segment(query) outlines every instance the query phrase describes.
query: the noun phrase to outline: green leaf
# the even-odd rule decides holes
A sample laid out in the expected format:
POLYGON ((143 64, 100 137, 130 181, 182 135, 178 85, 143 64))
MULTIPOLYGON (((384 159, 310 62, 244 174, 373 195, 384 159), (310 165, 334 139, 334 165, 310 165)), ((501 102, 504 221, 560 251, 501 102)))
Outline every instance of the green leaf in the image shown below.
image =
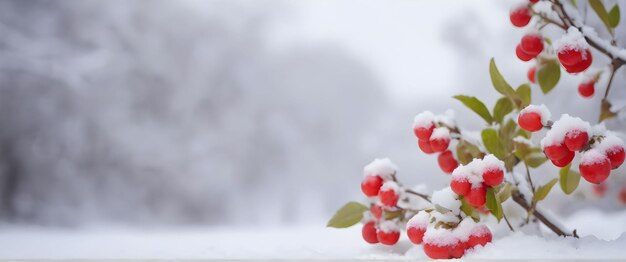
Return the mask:
POLYGON ((549 44, 547 45, 552 45, 552 40, 550 38, 546 37, 543 39, 549 44))
POLYGON ((511 197, 514 186, 513 185, 508 183, 504 183, 502 187, 500 189, 496 196, 500 202, 501 203, 505 202, 507 200, 511 197))
POLYGON ((363 213, 370 209, 364 205, 357 202, 349 202, 340 208, 335 214, 328 222, 327 227, 340 228, 346 228, 356 224, 361 221, 363 217, 363 213))
POLYGON ((503 213, 501 203, 497 197, 496 198, 494 190, 492 187, 488 187, 486 195, 486 206, 497 219, 499 223, 503 216, 503 213))
POLYGON ((611 24, 609 20, 609 15, 606 10, 601 0, 589 0, 589 4, 600 19, 605 25, 608 31, 612 34, 613 34, 612 28, 611 24))
POLYGON ((608 14, 608 18, 609 24, 612 28, 616 28, 619 23, 620 19, 620 12, 619 5, 617 4, 615 4, 611 9, 608 14))
POLYGON ((493 121, 492 117, 487 107, 480 100, 473 96, 457 95, 458 96, 454 96, 454 98, 460 101, 466 106, 476 113, 481 117, 490 125, 493 121))
POLYGON ((478 217, 478 214, 475 213, 475 208, 473 207, 465 201, 463 197, 461 195, 460 199, 461 203, 461 207, 460 208, 463 213, 468 216, 475 217, 475 216, 478 217))
POLYGON ((442 206, 441 206, 437 204, 435 204, 434 207, 437 212, 444 214, 450 212, 451 212, 451 210, 442 206))
POLYGON ((512 111, 513 111, 514 107, 512 103, 511 104, 511 100, 506 97, 501 97, 496 103, 493 110, 493 117, 494 119, 497 123, 501 123, 504 117, 512 111))
POLYGON ((500 142, 499 138, 498 133, 496 130, 488 128, 489 129, 484 129, 481 134, 482 139, 485 146, 488 151, 493 154, 500 159, 502 159, 504 154, 500 142))
POLYGON ((524 108, 531 104, 531 89, 530 85, 526 84, 522 84, 517 88, 516 93, 519 98, 520 98, 521 102, 521 103, 518 108, 524 108))
POLYGON ((516 96, 515 92, 512 87, 508 84, 499 71, 497 67, 493 58, 491 58, 489 67, 489 71, 492 83, 495 89, 500 93, 512 99, 516 96))
POLYGON ((554 178, 556 179, 553 179, 546 184, 538 188, 537 189, 534 194, 532 199, 535 203, 540 201, 546 198, 552 188, 558 181, 558 179, 554 178))
POLYGON ((575 191, 577 187, 579 184, 581 175, 577 172, 569 169, 571 164, 568 164, 567 166, 559 170, 560 186, 564 193, 568 195, 575 191))
POLYGON ((537 71, 537 81, 543 93, 546 94, 550 92, 556 85, 560 79, 561 71, 559 63, 556 59, 547 59, 549 60, 544 60, 544 64, 540 65, 537 71))
POLYGON ((528 155, 524 158, 525 163, 530 167, 532 168, 536 168, 540 166, 548 160, 543 153, 536 153, 528 155))
POLYGON ((398 210, 399 211, 384 211, 384 216, 386 220, 390 220, 399 217, 401 214, 402 216, 402 211, 398 210))

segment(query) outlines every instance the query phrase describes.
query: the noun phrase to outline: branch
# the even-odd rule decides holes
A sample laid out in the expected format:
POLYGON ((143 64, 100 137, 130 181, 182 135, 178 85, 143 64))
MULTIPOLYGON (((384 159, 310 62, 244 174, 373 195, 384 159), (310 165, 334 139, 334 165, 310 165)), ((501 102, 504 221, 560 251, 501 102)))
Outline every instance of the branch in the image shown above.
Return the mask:
MULTIPOLYGON (((560 236, 567 237, 572 237, 579 238, 575 230, 571 233, 564 233, 567 231, 560 228, 555 224, 553 223, 545 216, 539 211, 533 208, 532 212, 534 216, 556 234, 560 236)), ((512 195, 512 199, 519 205, 526 210, 531 210, 531 206, 527 202, 519 191, 515 191, 512 195)))
POLYGON ((422 198, 427 201, 427 202, 432 203, 429 196, 425 195, 426 194, 419 193, 415 191, 408 189, 406 189, 405 192, 411 194, 418 196, 422 198))

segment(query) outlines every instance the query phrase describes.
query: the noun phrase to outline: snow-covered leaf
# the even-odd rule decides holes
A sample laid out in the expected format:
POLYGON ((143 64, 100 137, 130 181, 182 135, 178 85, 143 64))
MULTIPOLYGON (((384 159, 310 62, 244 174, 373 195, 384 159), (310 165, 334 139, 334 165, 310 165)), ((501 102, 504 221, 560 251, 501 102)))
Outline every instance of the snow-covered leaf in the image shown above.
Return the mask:
POLYGON ((493 123, 493 119, 488 109, 484 104, 484 103, 475 97, 471 96, 459 95, 454 96, 454 98, 460 101, 466 106, 476 113, 481 117, 489 124, 493 123))
POLYGON ((332 218, 328 221, 327 227, 340 228, 346 228, 356 224, 361 221, 363 217, 363 213, 369 209, 368 207, 364 205, 357 202, 349 202, 339 209, 332 218))
POLYGON ((569 164, 565 167, 560 169, 559 173, 560 179, 560 185, 564 193, 569 195, 570 194, 575 191, 579 183, 581 175, 577 172, 570 169, 571 165, 572 164, 569 164))
POLYGON ((549 193, 553 187, 558 181, 558 179, 554 178, 556 179, 553 179, 546 184, 538 188, 537 189, 534 194, 533 197, 533 202, 538 202, 546 198, 549 193))
POLYGON ((543 93, 546 94, 550 92, 556 85, 560 79, 561 71, 559 63, 556 59, 551 59, 547 60, 544 60, 543 64, 538 68, 537 73, 537 81, 543 93))

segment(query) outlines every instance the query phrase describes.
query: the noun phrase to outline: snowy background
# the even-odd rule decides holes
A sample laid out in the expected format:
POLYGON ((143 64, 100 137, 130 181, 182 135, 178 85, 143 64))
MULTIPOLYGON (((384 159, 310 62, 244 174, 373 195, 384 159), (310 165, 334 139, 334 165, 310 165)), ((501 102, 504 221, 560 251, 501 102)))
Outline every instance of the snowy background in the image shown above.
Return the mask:
MULTIPOLYGON (((405 239, 395 248, 365 245, 357 228, 345 230, 324 229, 327 220, 344 202, 362 199, 359 186, 363 166, 376 157, 390 157, 400 168, 399 177, 407 184, 423 183, 436 190, 450 181, 438 168, 436 158, 419 152, 411 128, 413 115, 427 109, 439 114, 450 108, 456 111, 459 124, 469 129, 481 129, 483 121, 450 97, 457 94, 474 94, 491 107, 498 97, 492 89, 487 70, 489 59, 494 56, 502 73, 514 87, 526 81, 526 71, 531 65, 515 58, 514 49, 526 30, 511 27, 507 13, 516 1, 486 0, 459 1, 383 0, 214 1, 29 1, 0 1, 0 210, 0 258, 96 258, 127 257, 134 258, 343 257, 424 256, 405 239)), ((626 183, 622 169, 610 176, 608 197, 596 199, 585 182, 571 198, 561 198, 559 188, 542 205, 583 235, 597 235, 586 242, 552 241, 554 255, 577 249, 570 257, 592 257, 598 254, 625 259, 626 253, 614 247, 626 245, 626 208, 615 199, 618 189, 626 183), (605 245, 603 240, 618 240, 605 245)), ((566 112, 594 123, 598 114, 600 95, 585 101, 575 93, 582 76, 567 76, 545 97, 533 86, 534 102, 548 104, 554 116, 566 112)), ((498 250, 514 250, 513 242, 532 244, 544 240, 522 234, 503 237, 498 250)), ((625 96, 625 70, 619 70, 612 90, 616 103, 625 96)), ((546 167, 536 174, 539 183, 557 177, 557 169, 546 167)), ((491 245, 473 255, 503 257, 491 245)), ((626 43, 626 29, 622 26, 617 29, 618 42, 626 43)), ((626 131, 620 119, 607 124, 618 131, 626 131)), ((598 27, 600 23, 591 12, 587 22, 598 27)), ((602 66, 606 61, 596 54, 593 66, 602 66)))

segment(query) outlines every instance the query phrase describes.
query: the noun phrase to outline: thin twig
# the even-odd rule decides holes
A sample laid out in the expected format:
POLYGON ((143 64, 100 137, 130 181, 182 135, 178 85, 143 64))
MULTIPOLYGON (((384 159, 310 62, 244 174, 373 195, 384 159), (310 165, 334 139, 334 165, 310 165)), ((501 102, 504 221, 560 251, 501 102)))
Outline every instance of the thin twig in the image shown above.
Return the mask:
POLYGON ((509 228, 512 232, 516 232, 515 231, 509 221, 505 213, 503 212, 502 211, 503 217, 509 228))
POLYGON ((525 166, 526 170, 527 179, 530 185, 533 192, 535 192, 535 188, 533 183, 531 177, 528 165, 527 164, 525 161, 523 161, 525 166))
MULTIPOLYGON (((535 218, 536 218, 540 221, 556 234, 560 236, 568 237, 572 237, 579 238, 575 230, 571 233, 565 233, 565 231, 553 223, 546 217, 542 213, 535 209, 533 209, 532 212, 535 218)), ((523 208, 527 210, 531 210, 531 207, 526 201, 519 191, 515 191, 512 195, 512 199, 519 205, 523 208)))
POLYGON ((420 193, 417 192, 409 189, 406 189, 405 192, 411 194, 418 196, 422 198, 430 203, 431 203, 430 197, 424 194, 420 193))

